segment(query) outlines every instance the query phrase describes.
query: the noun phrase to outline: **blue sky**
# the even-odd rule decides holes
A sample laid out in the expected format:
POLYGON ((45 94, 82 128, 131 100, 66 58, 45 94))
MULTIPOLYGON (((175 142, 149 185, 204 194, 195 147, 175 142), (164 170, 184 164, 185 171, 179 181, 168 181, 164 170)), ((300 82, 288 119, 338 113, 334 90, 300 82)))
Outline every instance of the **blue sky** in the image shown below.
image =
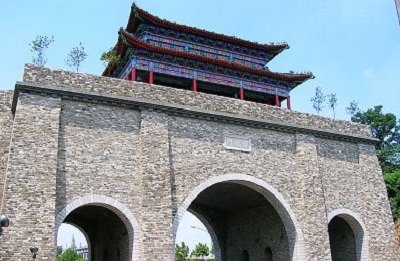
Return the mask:
MULTIPOLYGON (((287 41, 291 47, 273 60, 269 65, 270 70, 284 72, 309 70, 315 74, 317 78, 298 87, 292 94, 292 102, 295 110, 306 112, 313 112, 310 99, 316 86, 321 86, 325 93, 338 93, 338 118, 347 119, 344 109, 351 100, 357 100, 363 109, 382 103, 386 112, 392 112, 400 117, 400 107, 397 103, 400 97, 400 28, 393 0, 254 0, 244 1, 222 0, 136 0, 138 5, 154 14, 172 21, 263 43, 274 41, 287 41)), ((104 67, 99 58, 101 53, 115 44, 118 28, 126 25, 130 10, 131 0, 108 1, 104 0, 34 0, 0 0, 0 89, 12 89, 16 81, 21 79, 24 64, 32 59, 28 44, 38 35, 54 35, 55 41, 48 51, 48 68, 67 68, 64 61, 68 51, 81 42, 86 46, 89 56, 81 71, 100 75, 104 67)), ((330 111, 326 108, 322 115, 330 116, 330 111)))
MULTIPOLYGON (((290 44, 291 48, 278 56, 269 65, 270 70, 284 72, 293 71, 312 71, 316 78, 298 87, 292 94, 292 103, 295 110, 306 112, 313 112, 310 100, 316 86, 321 86, 325 93, 337 93, 339 99, 338 106, 338 118, 347 119, 344 109, 352 99, 358 101, 362 110, 382 103, 386 112, 393 112, 400 118, 400 28, 396 13, 394 0, 251 0, 245 1, 225 0, 136 0, 138 5, 154 14, 172 21, 250 40, 262 43, 286 41, 290 44)), ((132 0, 126 0, 8 0, 0 0, 0 90, 13 88, 15 81, 21 80, 24 63, 32 61, 28 44, 38 35, 54 35, 55 41, 47 53, 49 68, 67 68, 64 61, 67 53, 80 42, 85 46, 89 55, 80 71, 99 75, 104 68, 99 58, 102 52, 115 45, 118 28, 126 26, 132 0)), ((330 111, 325 108, 323 115, 330 116, 330 111)))

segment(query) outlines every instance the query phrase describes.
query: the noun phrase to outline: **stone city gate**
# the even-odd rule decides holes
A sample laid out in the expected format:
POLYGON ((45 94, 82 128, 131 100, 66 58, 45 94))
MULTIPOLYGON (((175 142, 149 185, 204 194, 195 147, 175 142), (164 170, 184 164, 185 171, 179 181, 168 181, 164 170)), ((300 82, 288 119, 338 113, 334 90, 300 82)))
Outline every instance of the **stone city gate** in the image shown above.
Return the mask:
POLYGON ((224 261, 259 260, 398 260, 394 228, 381 171, 375 154, 374 143, 368 128, 364 126, 295 112, 262 104, 148 84, 27 66, 22 83, 18 81, 14 92, 1 93, 0 127, 0 162, 1 212, 9 216, 11 224, 1 237, 0 260, 30 260, 29 247, 39 248, 38 260, 54 260, 58 227, 64 222, 74 224, 84 232, 89 241, 91 260, 174 260, 174 240, 180 220, 187 210, 200 218, 209 230, 216 248, 216 259, 224 261))

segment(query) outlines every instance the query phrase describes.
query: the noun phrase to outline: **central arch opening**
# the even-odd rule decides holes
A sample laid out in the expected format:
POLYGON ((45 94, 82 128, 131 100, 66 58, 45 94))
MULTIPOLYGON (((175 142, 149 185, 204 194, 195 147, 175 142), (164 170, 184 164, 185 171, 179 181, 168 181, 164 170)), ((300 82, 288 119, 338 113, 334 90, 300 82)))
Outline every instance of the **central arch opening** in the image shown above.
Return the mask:
POLYGON ((289 243, 289 239, 286 231, 284 223, 274 206, 267 200, 266 196, 256 189, 246 184, 233 181, 226 181, 217 183, 201 191, 197 196, 190 204, 187 211, 195 214, 206 226, 212 238, 215 249, 215 261, 271 260, 273 255, 273 261, 286 260, 292 260, 293 250, 289 243))

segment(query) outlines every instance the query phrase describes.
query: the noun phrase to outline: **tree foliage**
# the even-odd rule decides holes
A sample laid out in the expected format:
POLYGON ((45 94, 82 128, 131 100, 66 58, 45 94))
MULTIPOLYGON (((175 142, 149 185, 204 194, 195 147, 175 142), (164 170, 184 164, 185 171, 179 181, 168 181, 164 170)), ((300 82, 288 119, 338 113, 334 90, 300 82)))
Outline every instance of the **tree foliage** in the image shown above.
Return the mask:
POLYGON ((175 247, 176 255, 176 260, 178 261, 182 261, 186 260, 186 259, 189 255, 189 247, 183 242, 180 243, 182 244, 176 244, 176 249, 175 247))
POLYGON ((105 65, 110 64, 112 65, 118 63, 121 59, 121 57, 119 56, 114 48, 112 48, 107 51, 108 52, 103 52, 100 59, 105 65))
POLYGON ((350 115, 352 118, 356 113, 360 112, 360 110, 357 102, 353 100, 353 102, 352 100, 347 108, 346 106, 346 113, 350 115))
POLYGON ((336 93, 332 93, 327 96, 328 100, 328 104, 333 113, 333 117, 335 120, 336 112, 336 108, 338 100, 337 95, 336 93))
POLYGON ((382 108, 384 106, 378 105, 371 108, 364 112, 358 112, 352 117, 352 121, 360 123, 369 125, 372 129, 372 133, 373 137, 379 139, 379 150, 389 145, 394 144, 400 144, 400 124, 397 123, 397 120, 395 115, 391 113, 383 113, 382 108))
POLYGON ((210 250, 208 246, 205 244, 199 243, 194 247, 196 248, 192 251, 191 256, 196 257, 205 257, 209 255, 210 254, 210 250))
POLYGON ((383 113, 383 106, 379 105, 369 109, 364 112, 359 111, 352 116, 352 121, 357 123, 366 124, 370 126, 372 131, 372 136, 380 141, 377 146, 377 156, 379 160, 381 166, 384 173, 394 172, 395 170, 400 169, 400 123, 398 123, 395 115, 391 113, 383 113))
POLYGON ((317 114, 321 114, 320 113, 323 109, 325 105, 324 105, 326 98, 326 97, 323 93, 321 87, 316 87, 314 96, 311 99, 312 104, 313 102, 313 108, 316 110, 317 114))
POLYGON ((68 66, 75 69, 78 73, 81 65, 86 59, 88 55, 86 52, 84 47, 81 42, 80 42, 78 46, 74 47, 73 48, 69 53, 65 61, 68 66))
POLYGON ((37 35, 35 39, 29 45, 31 48, 31 53, 33 54, 32 58, 32 62, 37 66, 42 67, 47 63, 47 59, 45 55, 45 51, 47 50, 50 45, 50 44, 54 42, 54 38, 53 36, 49 38, 50 37, 39 35, 37 35))
POLYGON ((57 246, 57 255, 58 257, 61 253, 62 255, 63 249, 63 247, 61 246, 57 246))
POLYGON ((216 250, 214 244, 212 244, 211 248, 210 253, 215 256, 216 252, 216 250))
POLYGON ((82 256, 77 253, 74 249, 70 248, 69 248, 63 252, 58 256, 57 257, 57 261, 85 261, 82 256))
POLYGON ((400 170, 398 170, 392 173, 387 173, 384 175, 384 179, 386 184, 390 204, 392 211, 393 216, 395 220, 399 220, 400 218, 400 170))

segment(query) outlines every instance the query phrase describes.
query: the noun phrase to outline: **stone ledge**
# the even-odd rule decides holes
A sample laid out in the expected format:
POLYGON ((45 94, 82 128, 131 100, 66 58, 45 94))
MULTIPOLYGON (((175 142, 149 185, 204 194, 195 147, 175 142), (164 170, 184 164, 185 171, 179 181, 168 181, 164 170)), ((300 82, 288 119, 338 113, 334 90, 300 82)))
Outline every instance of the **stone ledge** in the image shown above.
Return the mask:
POLYGON ((178 89, 162 86, 124 80, 87 74, 41 68, 29 64, 26 65, 23 80, 25 82, 30 82, 46 86, 56 86, 66 88, 71 88, 75 90, 88 91, 100 94, 109 94, 118 96, 131 97, 160 102, 190 106, 201 109, 219 112, 223 112, 279 122, 326 130, 366 137, 371 137, 371 131, 369 126, 354 123, 347 121, 335 120, 310 114, 296 112, 264 104, 202 93, 195 93, 191 91, 178 89))
POLYGON ((145 108, 166 113, 170 115, 174 115, 186 117, 195 117, 207 120, 216 120, 221 122, 244 125, 253 127, 270 129, 292 133, 305 133, 313 135, 317 137, 328 138, 353 142, 359 142, 369 144, 376 144, 377 140, 370 137, 342 133, 334 131, 323 130, 310 127, 287 123, 279 122, 230 113, 207 110, 194 107, 168 103, 166 102, 158 102, 145 99, 114 95, 110 94, 100 93, 77 89, 69 87, 47 86, 43 84, 32 83, 28 82, 17 82, 14 94, 12 109, 15 113, 19 93, 24 92, 42 95, 57 96, 73 100, 80 100, 113 105, 118 105, 140 109, 145 108))

